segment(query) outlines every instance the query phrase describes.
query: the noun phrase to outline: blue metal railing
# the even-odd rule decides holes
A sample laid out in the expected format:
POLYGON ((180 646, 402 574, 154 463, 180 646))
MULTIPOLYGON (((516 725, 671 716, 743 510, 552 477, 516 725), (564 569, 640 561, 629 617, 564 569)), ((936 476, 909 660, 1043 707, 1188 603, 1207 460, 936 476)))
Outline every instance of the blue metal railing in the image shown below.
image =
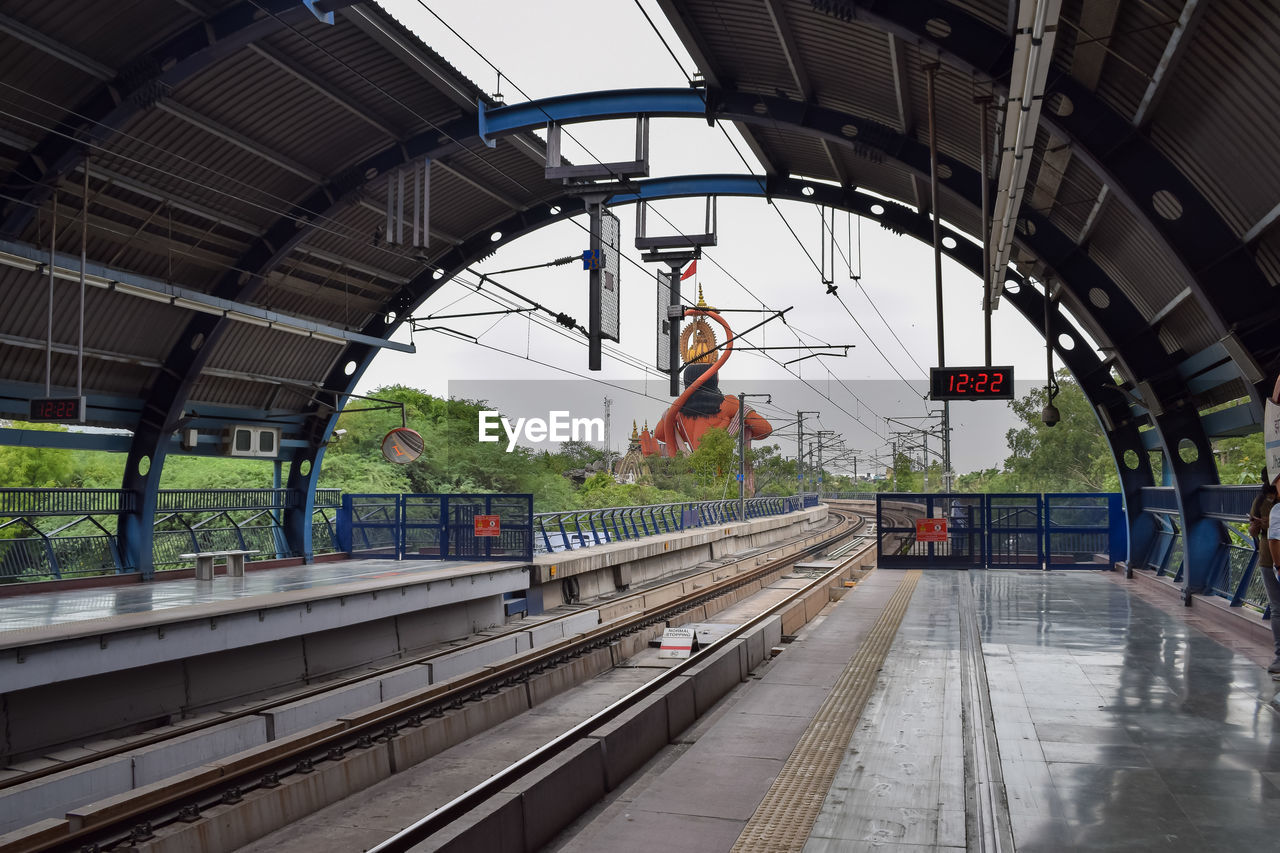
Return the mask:
POLYGON ((349 494, 343 496, 343 504, 338 516, 337 534, 338 548, 353 556, 398 559, 528 560, 532 558, 534 547, 532 528, 533 497, 529 494, 349 494), (483 534, 484 524, 477 516, 496 518, 497 524, 492 536, 483 534))
MULTIPOLYGON (((0 489, 0 584, 130 572, 134 568, 123 563, 115 530, 117 514, 133 509, 133 493, 107 489, 21 489, 0 489)), ((239 490, 160 490, 157 500, 159 515, 153 535, 153 561, 158 570, 193 566, 178 555, 194 551, 235 548, 259 551, 259 560, 300 555, 290 554, 280 524, 282 511, 288 507, 287 489, 243 489, 239 490)), ((318 489, 313 514, 313 553, 335 552, 333 508, 339 504, 340 489, 318 489)))
MULTIPOLYGON (((0 584, 129 572, 134 568, 123 563, 115 530, 116 516, 132 504, 132 493, 102 489, 0 489, 0 584)), ((158 571, 191 566, 179 555, 204 550, 246 549, 259 551, 259 559, 291 556, 280 523, 283 510, 289 507, 289 493, 283 489, 162 490, 156 500, 159 511, 153 532, 152 559, 158 571)), ((524 555, 529 536, 534 552, 547 553, 737 521, 740 507, 737 499, 540 513, 524 526, 512 515, 499 541, 476 540, 473 551, 512 559, 524 555), (517 542, 520 527, 529 531, 517 542)), ((402 511, 393 496, 356 505, 358 519, 347 546, 340 548, 339 518, 344 497, 338 489, 317 490, 313 519, 313 553, 386 551, 427 555, 440 546, 439 522, 428 505, 406 504, 402 511), (383 526, 406 532, 399 540, 387 531, 379 538, 379 512, 383 526)), ((818 503, 816 493, 792 496, 750 498, 745 503, 746 520, 792 512, 818 503)), ((472 534, 462 530, 472 515, 485 510, 477 502, 494 496, 447 496, 466 518, 454 524, 443 540, 462 548, 472 534)), ((505 506, 492 510, 506 514, 515 510, 505 506)))
MULTIPOLYGON (((566 511, 534 514, 535 552, 548 553, 577 549, 739 520, 739 502, 735 500, 719 500, 566 511)), ((745 500, 746 520, 798 511, 807 497, 817 498, 810 496, 764 497, 752 498, 745 500)))

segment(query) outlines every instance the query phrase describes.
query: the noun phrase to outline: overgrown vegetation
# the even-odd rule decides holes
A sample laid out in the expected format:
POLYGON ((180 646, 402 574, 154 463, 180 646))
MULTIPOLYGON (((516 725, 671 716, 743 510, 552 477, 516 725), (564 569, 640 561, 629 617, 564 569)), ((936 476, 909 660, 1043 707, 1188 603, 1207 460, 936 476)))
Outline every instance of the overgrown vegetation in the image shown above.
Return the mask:
MULTIPOLYGON (((384 461, 379 450, 384 434, 401 424, 399 410, 355 411, 342 414, 337 427, 345 433, 331 441, 322 463, 320 485, 350 492, 484 492, 533 493, 536 511, 545 511, 736 497, 736 464, 734 440, 720 429, 707 432, 697 453, 684 458, 648 460, 652 482, 621 485, 601 471, 578 481, 565 474, 587 470, 603 461, 604 450, 582 442, 567 442, 555 453, 519 447, 507 454, 504 443, 477 442, 478 411, 491 407, 482 401, 444 400, 402 385, 376 390, 374 396, 404 403, 409 426, 424 435, 427 451, 413 464, 398 467, 384 461)), ((1012 405, 1023 425, 1007 433, 1010 454, 1001 467, 959 475, 957 489, 974 492, 1110 491, 1118 489, 1118 476, 1098 420, 1078 386, 1064 373, 1059 376, 1061 391, 1055 400, 1063 419, 1052 429, 1040 421, 1044 390, 1035 390, 1012 405)), ((0 487, 119 488, 125 459, 119 454, 0 446, 0 487)), ((271 462, 175 456, 165 461, 161 485, 163 489, 260 488, 272 485, 271 462)), ((1223 483, 1256 483, 1264 455, 1260 433, 1214 443, 1223 483)), ((776 446, 764 446, 751 451, 758 495, 794 494, 797 479, 795 460, 782 458, 776 446)), ((900 455, 896 479, 877 482, 880 490, 921 491, 924 473, 900 455)), ((824 487, 828 491, 868 491, 872 484, 828 472, 824 487)), ((929 487, 937 489, 941 473, 935 464, 929 475, 929 487)), ((63 429, 59 427, 20 424, 26 429, 63 429)))

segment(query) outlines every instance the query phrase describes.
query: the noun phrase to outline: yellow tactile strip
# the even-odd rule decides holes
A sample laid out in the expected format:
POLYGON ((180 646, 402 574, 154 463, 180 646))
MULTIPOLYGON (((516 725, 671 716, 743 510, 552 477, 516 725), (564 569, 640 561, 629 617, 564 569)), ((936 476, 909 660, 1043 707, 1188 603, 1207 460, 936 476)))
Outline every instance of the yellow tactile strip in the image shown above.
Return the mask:
POLYGON ((732 849, 736 853, 801 851, 808 839, 862 712, 875 687, 876 678, 900 625, 920 576, 919 569, 906 572, 878 620, 843 671, 758 808, 746 825, 732 849))

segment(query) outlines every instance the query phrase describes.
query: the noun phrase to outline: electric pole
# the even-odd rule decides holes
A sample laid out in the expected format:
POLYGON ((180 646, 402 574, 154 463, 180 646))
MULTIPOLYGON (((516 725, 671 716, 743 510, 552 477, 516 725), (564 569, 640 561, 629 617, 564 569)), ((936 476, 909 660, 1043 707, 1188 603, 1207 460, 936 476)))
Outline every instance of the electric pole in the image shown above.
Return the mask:
POLYGON ((805 491, 804 472, 804 417, 807 415, 817 415, 821 412, 813 411, 797 411, 797 478, 799 491, 802 495, 805 491))
POLYGON ((747 397, 758 398, 766 398, 766 402, 771 402, 771 394, 753 394, 739 393, 738 398, 739 405, 738 410, 739 427, 738 432, 738 440, 739 470, 738 474, 739 488, 739 521, 746 521, 745 500, 745 484, 747 416, 746 401, 747 397))

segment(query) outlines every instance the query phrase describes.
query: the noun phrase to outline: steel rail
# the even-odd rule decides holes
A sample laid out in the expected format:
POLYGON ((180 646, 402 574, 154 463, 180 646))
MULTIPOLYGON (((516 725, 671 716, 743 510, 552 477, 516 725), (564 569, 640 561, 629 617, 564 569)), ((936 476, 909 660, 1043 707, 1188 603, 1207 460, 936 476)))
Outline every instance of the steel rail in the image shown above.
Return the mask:
POLYGON ((196 776, 140 794, 137 805, 119 803, 108 818, 51 841, 27 848, 31 851, 83 849, 86 845, 100 850, 123 849, 152 836, 154 828, 189 818, 218 803, 235 801, 249 791, 278 785, 288 775, 313 772, 315 765, 327 760, 341 760, 347 752, 395 737, 401 727, 418 727, 426 717, 441 717, 446 710, 461 708, 467 700, 477 700, 519 683, 534 675, 670 618, 780 570, 857 532, 866 521, 851 510, 833 511, 842 520, 800 539, 822 539, 801 547, 800 551, 715 583, 684 598, 665 603, 651 611, 629 615, 576 638, 569 638, 504 666, 490 668, 440 685, 438 690, 418 691, 399 700, 379 704, 376 709, 344 715, 345 728, 308 738, 304 746, 294 746, 284 738, 279 752, 269 750, 236 763, 222 762, 225 771, 214 780, 196 776))
POLYGON ((728 633, 706 644, 701 651, 659 675, 478 785, 465 792, 390 838, 370 849, 367 853, 405 853, 484 803, 598 728, 612 720, 689 670, 701 664, 710 654, 734 641, 824 585, 828 585, 845 572, 850 564, 861 559, 873 546, 869 545, 845 559, 810 583, 728 633))

